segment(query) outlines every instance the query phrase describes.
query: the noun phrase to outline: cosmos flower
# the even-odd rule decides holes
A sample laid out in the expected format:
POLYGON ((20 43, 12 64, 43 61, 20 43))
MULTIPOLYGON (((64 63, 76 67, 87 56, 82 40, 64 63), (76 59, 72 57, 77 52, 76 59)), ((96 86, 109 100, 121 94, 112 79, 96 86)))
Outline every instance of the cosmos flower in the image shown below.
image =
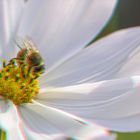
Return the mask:
MULTIPOLYGON (((67 1, 63 0, 41 0, 30 0, 25 3, 20 0, 1 0, 0 3, 1 8, 0 9, 1 16, 0 17, 1 24, 0 29, 0 54, 1 58, 0 83, 0 128, 7 132, 7 138, 10 140, 35 139, 33 140, 59 139, 65 139, 65 134, 70 137, 73 136, 80 139, 90 137, 95 140, 98 136, 102 139, 113 139, 106 131, 106 129, 93 125, 90 126, 91 121, 86 118, 95 116, 91 105, 96 106, 99 99, 95 100, 94 99, 90 93, 90 90, 102 84, 94 83, 89 83, 89 80, 94 79, 94 71, 98 73, 103 72, 98 67, 97 62, 101 63, 101 58, 112 52, 108 51, 105 54, 99 53, 101 47, 100 43, 97 48, 95 42, 95 51, 92 51, 93 46, 86 48, 90 41, 94 39, 108 21, 112 14, 114 8, 116 4, 116 0, 101 1, 99 0, 71 0, 67 1), (15 43, 17 37, 25 38, 29 36, 44 59, 44 61, 40 58, 39 54, 36 50, 37 57, 36 61, 31 61, 27 56, 20 57, 25 53, 33 54, 31 50, 21 49, 17 47, 27 47, 31 45, 31 41, 23 42, 21 46, 15 43), (34 67, 28 62, 36 62, 39 59, 39 67, 34 67), (41 76, 40 70, 44 64, 45 62, 45 73, 41 76), (39 86, 36 78, 39 76, 39 86), (81 119, 81 117, 85 118, 86 120, 81 119), (93 66, 97 64, 97 68, 93 66), (94 61, 91 65, 91 60, 94 61), (25 52, 23 54, 19 51, 25 52)), ((107 41, 103 42, 106 48, 107 41)), ((107 45, 111 50, 110 44, 107 45)))
MULTIPOLYGON (((110 134, 105 128, 98 126, 94 124, 90 125, 84 125, 81 127, 77 128, 77 131, 75 128, 75 132, 72 133, 72 137, 70 135, 69 137, 66 135, 62 133, 57 134, 53 134, 49 135, 43 131, 39 132, 34 131, 28 127, 23 127, 22 121, 21 121, 17 107, 11 102, 10 101, 6 102, 1 99, 0 102, 0 107, 1 105, 0 112, 0 128, 4 129, 6 131, 8 140, 43 140, 65 140, 69 138, 77 138, 75 139, 82 140, 90 139, 97 140, 114 140, 116 139, 116 135, 114 134, 110 134)), ((35 120, 40 122, 43 121, 38 118, 39 119, 35 120)), ((32 124, 34 127, 38 127, 36 125, 32 124)), ((32 121, 32 119, 28 118, 31 119, 28 121, 32 121)), ((42 128, 42 122, 40 125, 41 125, 42 128)), ((45 130, 45 126, 43 129, 45 130)), ((41 128, 38 128, 35 130, 39 129, 41 128)), ((69 119, 73 119, 73 116, 72 118, 69 119)), ((32 116, 33 118, 35 117, 33 116, 32 116)), ((72 126, 70 124, 68 125, 72 126)), ((61 117, 60 120, 61 121, 61 117)), ((59 122, 61 123, 63 122, 59 122)), ((62 125, 64 124, 60 124, 62 125)), ((48 127, 47 129, 49 129, 48 127)), ((55 124, 55 121, 54 122, 55 124)))

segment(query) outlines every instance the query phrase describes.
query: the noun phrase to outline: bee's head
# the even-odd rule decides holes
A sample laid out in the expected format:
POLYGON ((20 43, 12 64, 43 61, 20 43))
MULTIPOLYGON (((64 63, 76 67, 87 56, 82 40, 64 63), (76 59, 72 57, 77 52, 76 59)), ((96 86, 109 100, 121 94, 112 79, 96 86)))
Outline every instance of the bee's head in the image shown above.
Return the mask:
POLYGON ((39 71, 40 74, 44 73, 45 69, 44 63, 43 65, 33 67, 33 71, 34 73, 38 73, 39 71))
POLYGON ((26 63, 31 66, 39 66, 43 64, 44 64, 43 58, 41 56, 38 52, 33 52, 29 55, 27 55, 26 59, 26 63))

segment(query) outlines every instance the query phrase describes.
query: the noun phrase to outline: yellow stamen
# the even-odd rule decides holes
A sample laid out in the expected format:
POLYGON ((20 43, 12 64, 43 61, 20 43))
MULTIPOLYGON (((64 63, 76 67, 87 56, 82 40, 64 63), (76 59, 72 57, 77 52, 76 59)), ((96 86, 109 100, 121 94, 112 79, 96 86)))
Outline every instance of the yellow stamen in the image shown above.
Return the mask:
POLYGON ((38 77, 37 73, 29 72, 29 68, 25 66, 23 67, 22 68, 20 64, 19 66, 13 58, 13 61, 10 61, 8 65, 7 64, 6 66, 4 61, 3 69, 0 70, 0 96, 2 96, 6 99, 12 100, 14 104, 19 105, 23 103, 27 103, 31 102, 33 97, 37 94, 39 90, 39 87, 38 80, 35 78, 38 77))

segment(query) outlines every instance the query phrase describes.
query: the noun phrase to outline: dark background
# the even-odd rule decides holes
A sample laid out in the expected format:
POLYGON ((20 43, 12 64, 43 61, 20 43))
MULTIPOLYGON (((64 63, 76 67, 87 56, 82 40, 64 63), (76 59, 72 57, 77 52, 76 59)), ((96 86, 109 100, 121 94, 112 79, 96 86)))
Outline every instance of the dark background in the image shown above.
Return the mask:
POLYGON ((108 25, 106 27, 97 38, 104 36, 107 34, 110 34, 108 33, 113 32, 120 29, 136 26, 140 26, 140 0, 117 0, 119 1, 113 16, 110 21, 108 25))
POLYGON ((119 0, 118 6, 116 10, 119 12, 117 12, 119 20, 118 26, 119 24, 119 28, 123 28, 127 27, 138 26, 140 25, 140 0, 119 0))

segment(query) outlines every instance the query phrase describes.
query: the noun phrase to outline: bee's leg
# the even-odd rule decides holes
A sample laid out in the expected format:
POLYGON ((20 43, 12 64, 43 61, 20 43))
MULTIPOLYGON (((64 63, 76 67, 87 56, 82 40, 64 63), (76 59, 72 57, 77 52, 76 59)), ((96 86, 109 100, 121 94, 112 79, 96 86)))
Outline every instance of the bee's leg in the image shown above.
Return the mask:
POLYGON ((28 65, 27 71, 27 75, 29 79, 28 80, 29 84, 33 82, 34 80, 35 78, 36 80, 36 77, 33 72, 33 67, 29 67, 28 65))
POLYGON ((35 77, 34 76, 35 79, 39 77, 41 73, 42 74, 44 72, 44 68, 41 64, 41 66, 35 66, 32 68, 32 72, 35 77))
POLYGON ((28 77, 33 77, 31 79, 33 78, 36 79, 38 77, 37 75, 39 74, 37 72, 35 72, 35 69, 38 66, 30 67, 29 65, 27 69, 27 75, 26 76, 28 76, 28 77), (37 77, 36 76, 37 76, 37 77))
POLYGON ((15 67, 16 65, 17 67, 18 63, 23 63, 23 60, 16 58, 12 58, 8 64, 6 65, 11 65, 15 67))
POLYGON ((4 69, 6 66, 6 60, 3 59, 2 61, 3 67, 4 69))
POLYGON ((24 61, 23 59, 16 58, 12 58, 8 64, 9 65, 13 64, 12 65, 12 66, 17 67, 21 68, 20 69, 20 75, 23 79, 24 78, 26 77, 25 70, 26 64, 25 66, 24 61))
POLYGON ((20 63, 20 75, 22 78, 26 78, 26 66, 23 62, 21 65, 20 63))
POLYGON ((32 67, 28 66, 27 69, 27 71, 26 76, 29 77, 32 73, 32 67))
POLYGON ((16 58, 12 58, 7 65, 8 66, 9 65, 13 65, 13 64, 16 60, 16 58))

